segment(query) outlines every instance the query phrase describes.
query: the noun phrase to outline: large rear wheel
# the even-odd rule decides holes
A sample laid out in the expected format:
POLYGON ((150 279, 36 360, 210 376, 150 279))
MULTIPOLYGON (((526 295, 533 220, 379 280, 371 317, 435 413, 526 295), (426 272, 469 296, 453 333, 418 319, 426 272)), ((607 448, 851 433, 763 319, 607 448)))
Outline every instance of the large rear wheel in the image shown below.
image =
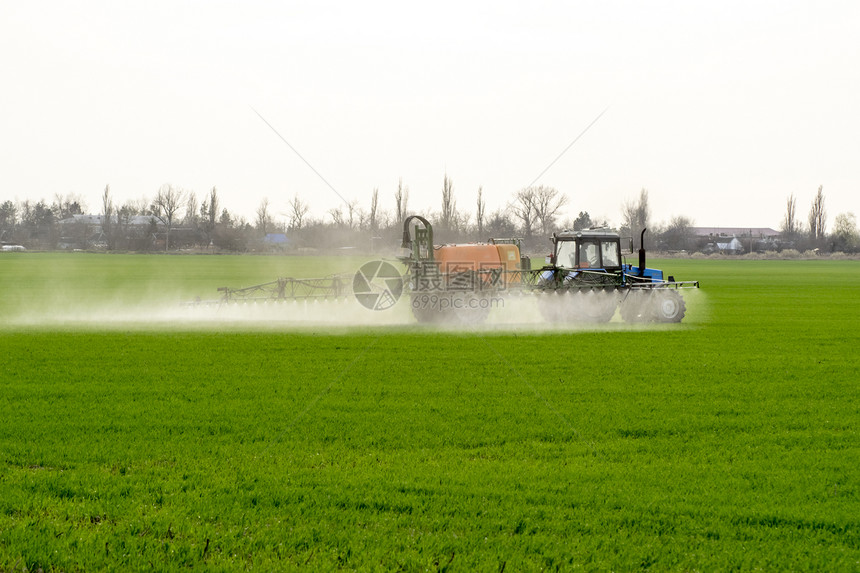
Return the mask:
POLYGON ((456 324, 471 325, 475 325, 482 324, 487 318, 490 312, 490 301, 488 297, 480 293, 468 292, 455 294, 451 299, 452 304, 450 308, 445 311, 448 316, 448 321, 456 324))

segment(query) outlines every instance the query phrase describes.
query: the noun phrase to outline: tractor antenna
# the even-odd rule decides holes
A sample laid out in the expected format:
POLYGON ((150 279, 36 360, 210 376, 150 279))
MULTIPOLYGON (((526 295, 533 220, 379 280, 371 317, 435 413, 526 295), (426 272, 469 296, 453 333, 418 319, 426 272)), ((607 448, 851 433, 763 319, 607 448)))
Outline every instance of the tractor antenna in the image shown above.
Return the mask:
POLYGON ((278 131, 275 127, 271 124, 254 108, 250 106, 252 110, 301 160, 348 206, 349 203, 316 169, 300 154, 298 150, 289 143, 278 131))
POLYGON ((554 158, 527 187, 531 187, 567 152, 608 110, 610 107, 606 107, 603 111, 598 114, 573 140, 562 151, 555 159, 554 158))

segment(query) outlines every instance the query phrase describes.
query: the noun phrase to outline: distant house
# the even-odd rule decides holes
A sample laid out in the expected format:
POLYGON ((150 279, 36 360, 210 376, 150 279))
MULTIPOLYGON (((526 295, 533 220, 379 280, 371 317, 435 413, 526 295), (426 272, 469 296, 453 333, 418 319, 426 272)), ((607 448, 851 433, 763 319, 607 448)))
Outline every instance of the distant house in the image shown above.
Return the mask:
MULTIPOLYGON (((104 220, 104 215, 96 215, 78 214, 58 221, 59 225, 64 226, 83 225, 95 232, 101 232, 104 220)), ((154 218, 160 227, 161 223, 151 215, 134 215, 123 219, 122 224, 131 227, 145 227, 150 225, 154 218)), ((111 216, 111 225, 117 225, 120 223, 119 217, 116 213, 111 216)))
MULTIPOLYGON (((108 242, 105 233, 103 215, 77 214, 56 222, 60 235, 57 246, 61 249, 87 248, 102 249, 107 248, 108 242)), ((114 213, 111 217, 110 229, 115 241, 121 242, 124 248, 143 249, 147 245, 153 244, 152 229, 163 229, 164 225, 156 218, 150 215, 119 216, 114 213)))
POLYGON ((770 228, 748 227, 691 227, 691 232, 698 237, 739 237, 765 239, 778 237, 780 232, 770 228))
POLYGON ((741 254, 744 250, 742 243, 737 237, 733 237, 730 239, 719 239, 714 243, 718 251, 725 254, 741 254))
POLYGON ((700 248, 706 253, 741 254, 747 251, 754 251, 763 252, 769 250, 778 250, 780 232, 768 227, 691 227, 691 231, 696 238, 700 248))

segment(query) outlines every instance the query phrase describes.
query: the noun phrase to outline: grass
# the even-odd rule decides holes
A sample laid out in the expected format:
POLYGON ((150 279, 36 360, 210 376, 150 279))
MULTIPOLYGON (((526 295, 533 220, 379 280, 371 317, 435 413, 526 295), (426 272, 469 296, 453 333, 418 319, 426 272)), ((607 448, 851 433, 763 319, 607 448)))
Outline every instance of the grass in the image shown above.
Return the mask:
MULTIPOLYGON (((333 332, 323 329, 215 329, 44 326, 0 328, 0 570, 180 569, 203 566, 219 569, 571 570, 860 570, 860 451, 856 378, 860 332, 857 262, 709 261, 654 261, 679 279, 701 279, 704 290, 682 325, 626 330, 613 326, 589 332, 437 332, 407 325, 333 332)), ((126 288, 123 298, 155 296, 152 282, 176 285, 169 296, 184 297, 279 276, 272 263, 301 264, 290 272, 309 275, 322 264, 337 271, 338 261, 252 257, 27 256, 1 259, 0 287, 16 302, 0 308, 0 318, 41 303, 36 295, 60 288, 59 303, 73 305, 76 292, 87 304, 126 288), (63 277, 46 286, 45 277, 63 277)))

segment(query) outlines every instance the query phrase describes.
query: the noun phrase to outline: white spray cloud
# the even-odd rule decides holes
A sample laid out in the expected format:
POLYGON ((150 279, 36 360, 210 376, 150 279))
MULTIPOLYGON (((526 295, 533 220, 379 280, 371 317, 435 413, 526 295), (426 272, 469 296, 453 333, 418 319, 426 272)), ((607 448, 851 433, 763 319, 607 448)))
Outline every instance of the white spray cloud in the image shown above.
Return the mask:
POLYGON ((405 295, 395 306, 385 310, 369 310, 351 297, 334 300, 304 300, 273 302, 203 303, 176 302, 176 296, 147 297, 137 302, 130 302, 120 295, 112 299, 73 304, 65 297, 25 302, 6 321, 7 328, 31 328, 99 330, 131 329, 152 330, 258 330, 300 331, 312 328, 348 334, 371 328, 407 329, 417 331, 511 333, 548 333, 658 329, 695 327, 706 322, 708 314, 705 294, 699 290, 684 290, 687 314, 680 325, 626 324, 617 311, 609 322, 599 323, 571 320, 549 321, 539 307, 546 302, 538 295, 509 296, 496 300, 483 323, 471 323, 455 317, 433 324, 419 324, 411 312, 409 296, 405 295))

